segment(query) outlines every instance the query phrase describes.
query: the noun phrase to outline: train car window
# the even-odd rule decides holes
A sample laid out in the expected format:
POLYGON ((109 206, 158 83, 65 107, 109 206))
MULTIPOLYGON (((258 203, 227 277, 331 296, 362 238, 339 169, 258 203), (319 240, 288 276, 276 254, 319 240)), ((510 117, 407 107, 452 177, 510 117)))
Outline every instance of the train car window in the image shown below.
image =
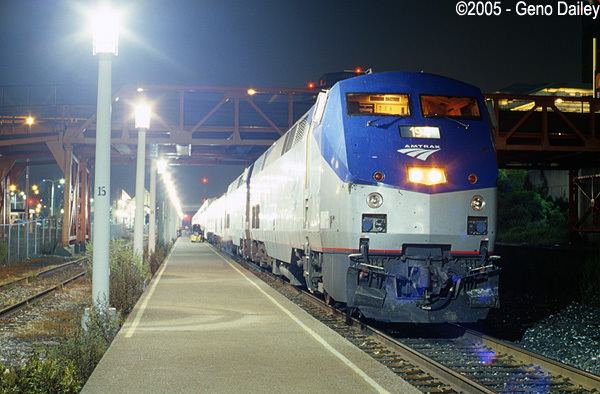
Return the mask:
POLYGON ((405 116, 410 116, 409 102, 409 98, 408 94, 356 93, 347 93, 347 112, 351 115, 382 115, 405 116))
POLYGON ((256 205, 256 227, 257 229, 260 228, 260 205, 256 205))
POLYGON ((470 97, 454 97, 444 96, 422 95, 420 99, 422 111, 424 117, 445 117, 471 119, 480 119, 480 109, 476 98, 470 97))
POLYGON ((251 215, 252 215, 251 222, 251 228, 256 229, 260 228, 259 227, 259 205, 256 205, 251 207, 252 212, 251 215))

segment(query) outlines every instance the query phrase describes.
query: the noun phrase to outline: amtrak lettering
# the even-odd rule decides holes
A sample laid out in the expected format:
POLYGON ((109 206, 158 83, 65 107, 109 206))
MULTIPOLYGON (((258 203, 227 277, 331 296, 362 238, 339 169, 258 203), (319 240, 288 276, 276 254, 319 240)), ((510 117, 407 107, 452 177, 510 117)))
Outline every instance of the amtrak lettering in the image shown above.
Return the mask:
POLYGON ((404 149, 398 149, 398 152, 423 161, 427 160, 432 154, 442 149, 439 145, 415 144, 406 144, 404 149))

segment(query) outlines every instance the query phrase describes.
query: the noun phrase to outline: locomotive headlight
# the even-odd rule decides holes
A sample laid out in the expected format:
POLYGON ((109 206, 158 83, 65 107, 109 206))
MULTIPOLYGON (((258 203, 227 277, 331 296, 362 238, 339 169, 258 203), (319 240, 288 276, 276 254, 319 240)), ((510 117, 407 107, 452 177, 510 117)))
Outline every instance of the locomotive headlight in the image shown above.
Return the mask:
POLYGON ((485 207, 486 203, 483 197, 479 195, 476 195, 472 197, 470 205, 471 205, 472 209, 476 211, 480 211, 485 207))
POLYGON ((432 167, 428 168, 422 167, 408 167, 408 180, 413 183, 428 185, 430 186, 445 183, 447 182, 445 172, 443 168, 432 167))
POLYGON ((428 178, 429 184, 437 184, 441 183, 445 181, 445 176, 444 172, 440 169, 436 168, 431 168, 428 174, 428 178))
POLYGON ((383 201, 383 197, 379 193, 375 192, 369 194, 367 199, 367 203, 370 208, 378 208, 382 205, 383 201))

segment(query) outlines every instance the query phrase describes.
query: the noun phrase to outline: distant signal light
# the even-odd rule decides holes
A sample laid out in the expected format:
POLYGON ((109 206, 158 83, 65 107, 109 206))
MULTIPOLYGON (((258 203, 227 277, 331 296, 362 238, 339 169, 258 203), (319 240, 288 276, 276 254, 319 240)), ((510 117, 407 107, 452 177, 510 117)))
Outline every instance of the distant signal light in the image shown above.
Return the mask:
POLYGON ((363 73, 363 68, 361 67, 355 67, 354 72, 355 74, 359 75, 363 73))
POLYGON ((205 185, 209 183, 209 181, 207 177, 203 177, 201 180, 201 183, 205 185))
POLYGON ((316 85, 314 82, 310 81, 307 84, 307 88, 310 89, 315 89, 316 85))

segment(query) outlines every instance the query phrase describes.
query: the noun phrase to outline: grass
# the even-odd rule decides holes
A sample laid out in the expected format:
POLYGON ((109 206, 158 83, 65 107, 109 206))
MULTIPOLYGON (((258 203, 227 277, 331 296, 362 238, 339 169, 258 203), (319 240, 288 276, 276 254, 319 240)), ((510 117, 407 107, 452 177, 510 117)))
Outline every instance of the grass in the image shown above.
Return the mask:
POLYGON ((68 333, 72 331, 74 327, 78 325, 79 313, 74 309, 72 310, 58 310, 48 311, 45 315, 43 320, 34 321, 22 327, 16 332, 15 337, 24 340, 32 340, 66 338, 68 333))

